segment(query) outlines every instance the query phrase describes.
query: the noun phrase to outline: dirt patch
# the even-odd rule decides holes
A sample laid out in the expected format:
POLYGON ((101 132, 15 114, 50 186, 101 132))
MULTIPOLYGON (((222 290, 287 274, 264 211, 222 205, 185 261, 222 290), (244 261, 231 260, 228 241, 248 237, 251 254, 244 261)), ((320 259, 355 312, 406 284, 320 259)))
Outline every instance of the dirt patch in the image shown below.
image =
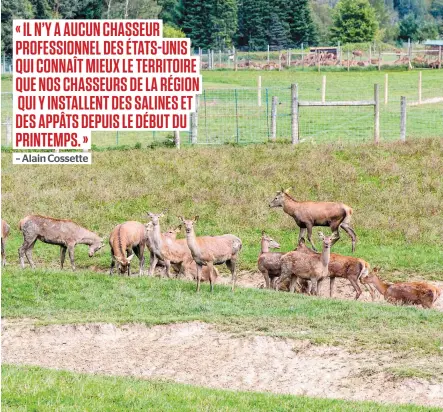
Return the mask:
POLYGON ((2 338, 3 363, 36 365, 44 367, 70 370, 76 372, 128 376, 143 378, 165 378, 179 382, 209 387, 272 392, 357 400, 370 400, 393 403, 413 403, 425 405, 443 406, 443 383, 426 381, 421 379, 394 379, 385 372, 385 367, 395 363, 396 355, 388 352, 379 353, 351 353, 339 347, 313 346, 309 342, 263 336, 235 337, 217 330, 210 325, 199 322, 148 327, 141 325, 125 325, 118 327, 111 324, 55 325, 38 327, 4 320, 2 338))

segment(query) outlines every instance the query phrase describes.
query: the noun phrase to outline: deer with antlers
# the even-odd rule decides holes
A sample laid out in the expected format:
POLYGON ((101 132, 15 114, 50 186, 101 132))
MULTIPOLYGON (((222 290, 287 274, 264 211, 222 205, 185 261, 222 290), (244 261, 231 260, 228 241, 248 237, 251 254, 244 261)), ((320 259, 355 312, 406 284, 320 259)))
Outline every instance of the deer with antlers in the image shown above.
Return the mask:
POLYGON ((214 281, 213 276, 213 265, 226 264, 232 275, 232 292, 235 288, 236 276, 236 263, 238 258, 238 254, 242 247, 242 243, 240 239, 232 234, 228 234, 217 236, 209 236, 197 237, 194 229, 194 225, 198 220, 198 216, 195 216, 194 219, 186 219, 183 217, 179 217, 185 228, 187 244, 191 252, 193 258, 197 266, 197 293, 200 289, 201 275, 203 265, 209 267, 210 279, 209 277, 211 293, 213 292, 213 285, 214 281))
POLYGON ((388 284, 382 281, 376 274, 379 270, 378 268, 374 268, 372 272, 362 277, 361 282, 365 284, 371 284, 384 296, 385 300, 391 303, 410 304, 423 306, 423 308, 431 308, 435 302, 441 295, 441 290, 435 286, 425 282, 400 282, 392 284, 388 284))
POLYGON ((351 237, 352 243, 352 252, 355 252, 356 234, 350 225, 352 212, 352 208, 342 203, 330 202, 298 201, 288 193, 290 189, 282 190, 276 193, 276 197, 270 202, 269 207, 282 207, 284 212, 291 216, 300 228, 298 242, 306 235, 314 250, 317 251, 312 240, 312 230, 314 226, 329 226, 334 236, 333 245, 337 242, 340 237, 339 230, 341 228, 351 237))

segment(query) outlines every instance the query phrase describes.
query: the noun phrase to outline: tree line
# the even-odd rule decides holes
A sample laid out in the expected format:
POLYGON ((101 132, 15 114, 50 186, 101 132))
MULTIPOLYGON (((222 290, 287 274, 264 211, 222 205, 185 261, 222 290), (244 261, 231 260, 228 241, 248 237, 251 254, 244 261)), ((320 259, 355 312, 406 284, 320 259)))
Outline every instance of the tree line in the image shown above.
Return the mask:
POLYGON ((443 37, 443 0, 203 0, 2 0, 2 53, 12 55, 12 19, 51 19, 55 18, 74 19, 98 19, 102 18, 119 19, 145 19, 162 18, 165 23, 165 37, 190 37, 194 48, 222 50, 233 47, 253 51, 266 50, 268 44, 272 51, 304 45, 370 42, 375 40, 392 43, 409 39, 416 41, 443 37))

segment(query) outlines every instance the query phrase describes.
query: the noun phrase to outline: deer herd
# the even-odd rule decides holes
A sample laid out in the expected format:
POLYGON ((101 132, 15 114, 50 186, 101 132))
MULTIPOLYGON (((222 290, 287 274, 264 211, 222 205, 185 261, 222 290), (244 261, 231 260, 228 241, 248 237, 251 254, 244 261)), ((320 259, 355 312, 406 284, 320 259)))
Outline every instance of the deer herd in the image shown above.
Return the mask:
MULTIPOLYGON (((287 287, 289 291, 318 295, 320 286, 325 279, 329 278, 329 295, 333 296, 334 282, 337 277, 347 279, 355 291, 355 300, 359 298, 362 292, 359 284, 366 288, 374 301, 376 289, 389 302, 393 303, 421 305, 425 308, 431 308, 442 292, 434 285, 424 282, 403 282, 388 284, 377 275, 379 268, 370 269, 369 263, 360 258, 331 253, 331 248, 340 239, 340 228, 350 237, 354 253, 357 237, 351 225, 352 208, 342 203, 330 202, 299 201, 289 194, 289 189, 281 189, 269 204, 270 209, 281 207, 286 214, 293 218, 300 230, 296 249, 287 252, 273 251, 280 248, 280 244, 263 231, 261 239, 261 249, 258 259, 258 268, 264 278, 266 288, 278 290, 287 287), (317 252, 312 235, 313 227, 329 227, 332 233, 329 237, 319 232, 322 248, 321 252, 317 252), (307 240, 312 248, 306 247, 307 240)), ((202 281, 209 281, 211 293, 219 273, 215 266, 225 264, 232 274, 232 291, 235 287, 237 262, 242 246, 241 239, 232 234, 213 236, 196 236, 197 215, 192 220, 179 216, 180 226, 165 232, 161 231, 161 220, 165 215, 166 211, 159 214, 147 213, 148 222, 144 224, 136 221, 129 221, 116 225, 109 237, 111 255, 110 276, 116 267, 120 274, 131 274, 131 262, 135 255, 139 261, 139 274, 143 275, 145 268, 145 249, 149 249, 150 257, 149 276, 153 276, 157 266, 163 266, 167 277, 171 277, 171 268, 179 275, 190 276, 196 280, 198 293, 202 281), (176 239, 183 227, 186 238, 176 239)), ((90 257, 104 246, 104 239, 93 232, 71 221, 36 215, 29 215, 20 221, 19 228, 23 235, 23 243, 18 251, 21 268, 25 267, 24 257, 34 270, 32 251, 37 240, 47 243, 60 246, 60 264, 63 269, 66 251, 68 251, 71 267, 75 271, 74 248, 76 244, 88 244, 90 257)), ((2 265, 6 266, 5 243, 10 231, 9 225, 2 219, 1 245, 2 265)))

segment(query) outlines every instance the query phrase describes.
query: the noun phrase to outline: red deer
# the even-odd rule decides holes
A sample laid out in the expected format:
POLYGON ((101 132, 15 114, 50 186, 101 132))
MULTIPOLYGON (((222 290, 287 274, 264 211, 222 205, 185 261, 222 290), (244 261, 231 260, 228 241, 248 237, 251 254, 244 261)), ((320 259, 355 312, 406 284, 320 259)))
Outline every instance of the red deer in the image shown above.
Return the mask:
MULTIPOLYGON (((356 292, 355 301, 359 298, 362 292, 362 291, 358 284, 358 280, 369 273, 370 265, 362 259, 348 256, 344 256, 339 254, 331 253, 328 268, 330 283, 330 297, 333 297, 333 293, 335 278, 338 277, 348 279, 356 292)), ((313 254, 318 254, 307 247, 304 242, 304 239, 302 238, 296 250, 301 252, 313 254)), ((366 285, 365 286, 371 295, 373 301, 375 297, 371 285, 366 285)))
POLYGON ((5 248, 6 240, 10 232, 10 227, 5 220, 2 219, 1 236, 1 246, 2 266, 6 266, 6 253, 5 248))
POLYGON ((363 53, 361 50, 355 50, 353 51, 352 52, 353 56, 357 57, 361 57, 359 58, 362 59, 363 53))
POLYGON ((144 250, 147 242, 144 224, 134 221, 130 221, 117 225, 112 231, 109 238, 109 242, 111 250, 111 261, 110 274, 112 276, 116 261, 117 263, 117 269, 121 275, 127 273, 130 277, 130 264, 135 254, 139 260, 139 274, 143 276, 144 265, 145 259, 144 254, 144 250))
POLYGON ((280 245, 274 240, 263 232, 261 240, 261 250, 260 254, 258 258, 258 267, 259 271, 263 274, 265 281, 266 288, 271 288, 275 289, 276 283, 277 278, 281 275, 281 257, 287 252, 270 252, 269 249, 279 249, 280 245))
POLYGON ((381 280, 376 274, 378 269, 374 268, 373 272, 361 278, 361 282, 365 284, 372 284, 384 296, 385 300, 391 303, 395 303, 421 305, 425 308, 431 308, 435 302, 441 295, 441 290, 436 286, 423 282, 400 282, 389 285, 381 280))
POLYGON ((63 268, 66 252, 68 250, 70 260, 72 269, 75 270, 74 255, 74 248, 76 244, 85 244, 89 246, 89 257, 93 257, 94 253, 104 246, 103 239, 96 234, 70 220, 58 219, 37 215, 29 215, 21 220, 19 224, 19 230, 23 232, 24 241, 22 245, 18 250, 21 267, 24 268, 24 256, 34 270, 35 265, 32 259, 32 251, 36 241, 39 240, 45 243, 59 245, 61 250, 60 251, 61 268, 63 268))
POLYGON ((298 241, 307 233, 307 237, 313 248, 316 252, 315 246, 312 241, 312 230, 314 226, 329 226, 332 232, 335 233, 333 245, 339 238, 339 228, 342 228, 352 238, 352 252, 355 252, 356 235, 350 224, 352 212, 352 208, 342 203, 332 202, 299 201, 289 195, 287 190, 282 190, 276 193, 276 197, 270 202, 269 207, 282 207, 284 212, 293 218, 300 229, 298 241))
POLYGON ((323 248, 321 254, 316 254, 314 255, 296 250, 285 254, 281 259, 281 275, 278 280, 278 284, 282 282, 287 278, 291 279, 290 286, 290 292, 294 292, 295 286, 299 279, 306 279, 311 281, 310 292, 315 295, 318 295, 319 283, 323 281, 328 275, 328 268, 330 257, 330 249, 332 246, 336 237, 335 232, 330 236, 324 236, 322 232, 319 232, 319 236, 323 243, 323 248))
POLYGON ((228 234, 217 236, 210 236, 196 237, 194 226, 198 219, 198 215, 191 220, 187 220, 183 217, 179 217, 185 227, 187 244, 191 252, 193 258, 197 265, 197 293, 200 289, 200 285, 202 270, 202 266, 208 266, 210 273, 210 286, 211 292, 213 292, 214 276, 213 265, 217 265, 225 263, 232 275, 232 292, 235 288, 236 274, 236 262, 240 251, 242 247, 242 243, 240 239, 232 234, 228 234))

